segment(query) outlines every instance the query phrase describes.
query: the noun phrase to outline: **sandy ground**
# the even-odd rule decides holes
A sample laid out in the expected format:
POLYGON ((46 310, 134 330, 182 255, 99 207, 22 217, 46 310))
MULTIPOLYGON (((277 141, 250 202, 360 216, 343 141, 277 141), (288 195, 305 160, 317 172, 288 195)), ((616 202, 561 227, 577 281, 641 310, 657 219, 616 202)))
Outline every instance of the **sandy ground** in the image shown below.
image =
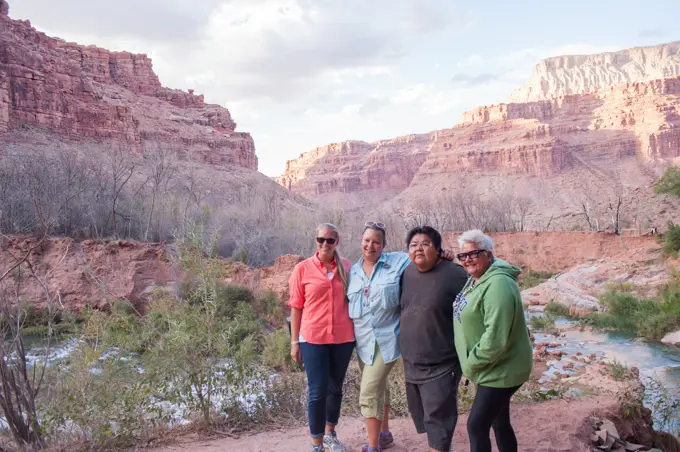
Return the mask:
MULTIPOLYGON (((511 413, 515 430, 518 438, 519 450, 524 452, 553 451, 587 451, 586 437, 582 428, 589 415, 599 409, 608 409, 617 404, 614 398, 603 396, 594 396, 570 400, 554 400, 538 403, 513 405, 511 413)), ((230 438, 206 441, 193 437, 183 438, 174 444, 152 449, 153 452, 185 452, 250 451, 305 452, 310 450, 307 427, 299 427, 288 430, 281 430, 243 436, 237 439, 230 438)), ((417 451, 423 452, 428 450, 426 436, 417 434, 411 420, 406 418, 392 420, 390 427, 395 437, 395 445, 388 450, 395 452, 417 451)), ((346 417, 341 419, 338 429, 339 436, 346 446, 348 452, 358 452, 366 441, 363 419, 346 417)), ((462 413, 459 419, 452 450, 457 451, 470 450, 466 431, 467 413, 462 413)))

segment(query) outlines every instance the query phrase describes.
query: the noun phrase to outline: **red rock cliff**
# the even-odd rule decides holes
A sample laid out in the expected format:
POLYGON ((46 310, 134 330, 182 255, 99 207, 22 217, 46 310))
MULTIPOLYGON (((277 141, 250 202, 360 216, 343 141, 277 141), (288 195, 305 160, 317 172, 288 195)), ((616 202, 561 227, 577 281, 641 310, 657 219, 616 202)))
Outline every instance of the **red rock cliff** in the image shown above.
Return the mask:
POLYGON ((628 212, 646 206, 632 217, 652 223, 666 224, 668 208, 650 200, 653 195, 650 187, 666 166, 680 158, 680 76, 661 79, 606 86, 594 92, 556 96, 546 100, 485 106, 464 113, 462 122, 452 128, 410 137, 420 137, 416 140, 401 138, 387 141, 391 146, 368 145, 353 154, 333 153, 320 148, 288 163, 280 182, 290 189, 310 197, 321 192, 354 192, 357 199, 369 188, 396 188, 402 190, 396 197, 390 193, 390 199, 405 213, 420 200, 436 198, 436 194, 465 188, 486 197, 510 192, 532 198, 531 214, 546 219, 555 216, 578 222, 578 199, 588 198, 596 202, 607 202, 611 196, 626 195, 628 212), (384 162, 373 172, 376 162, 384 162))
POLYGON ((33 124, 74 139, 87 138, 116 141, 140 152, 146 142, 176 146, 184 151, 184 156, 192 155, 205 163, 220 165, 234 165, 257 170, 257 159, 252 138, 248 133, 236 132, 236 125, 227 110, 221 106, 204 103, 203 96, 162 87, 148 56, 122 52, 113 52, 92 46, 82 46, 47 36, 33 28, 28 21, 13 20, 7 15, 9 8, 6 1, 0 0, 0 133, 8 133, 24 124, 33 124))

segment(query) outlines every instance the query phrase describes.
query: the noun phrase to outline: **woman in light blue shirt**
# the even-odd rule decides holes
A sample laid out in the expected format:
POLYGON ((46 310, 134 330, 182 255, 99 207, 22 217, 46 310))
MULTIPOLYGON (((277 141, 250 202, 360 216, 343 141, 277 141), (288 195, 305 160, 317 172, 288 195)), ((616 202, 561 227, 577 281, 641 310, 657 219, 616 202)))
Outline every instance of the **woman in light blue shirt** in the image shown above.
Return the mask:
MULTIPOLYGON (((362 452, 377 452, 392 445, 394 441, 388 426, 389 396, 387 380, 391 370, 401 356, 399 345, 400 313, 400 279, 404 270, 411 262, 406 252, 383 252, 386 242, 386 229, 383 223, 368 221, 365 225, 361 243, 362 257, 351 267, 348 286, 349 314, 354 323, 357 351, 362 372, 360 398, 361 414, 365 417, 369 444, 363 447, 362 452)), ((445 258, 452 259, 452 252, 443 252, 445 258)))

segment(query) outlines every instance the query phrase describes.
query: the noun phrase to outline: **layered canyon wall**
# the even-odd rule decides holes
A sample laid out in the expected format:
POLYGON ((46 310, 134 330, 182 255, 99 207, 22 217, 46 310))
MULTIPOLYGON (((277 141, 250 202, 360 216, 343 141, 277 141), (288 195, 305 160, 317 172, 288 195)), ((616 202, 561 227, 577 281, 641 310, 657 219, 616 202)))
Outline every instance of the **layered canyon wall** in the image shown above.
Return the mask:
POLYGON ((635 82, 643 82, 680 76, 680 40, 660 45, 641 47, 591 55, 572 55, 547 58, 538 63, 526 84, 512 93, 509 102, 521 103, 538 101, 562 97, 569 95, 590 93, 604 89, 609 86, 635 82))
POLYGON ((248 133, 238 132, 228 110, 218 105, 206 104, 202 95, 162 87, 160 80, 153 70, 151 61, 147 56, 122 52, 113 52, 93 46, 83 46, 47 36, 33 28, 29 21, 13 20, 8 16, 9 6, 5 0, 0 0, 0 129, 4 142, 11 142, 13 131, 29 126, 36 126, 72 140, 102 140, 141 154, 146 143, 176 148, 181 157, 215 165, 232 165, 257 170, 257 159, 253 140, 248 133))
MULTIPOLYGON (((602 86, 596 91, 580 94, 561 95, 559 90, 549 91, 546 99, 480 107, 464 113, 462 122, 449 129, 390 140, 391 146, 385 148, 380 142, 362 145, 361 150, 346 157, 342 154, 311 152, 289 163, 280 180, 288 188, 309 197, 334 190, 359 194, 371 187, 390 187, 402 190, 390 199, 390 208, 406 213, 422 200, 465 188, 487 198, 507 193, 530 197, 533 204, 530 213, 538 218, 575 216, 580 202, 586 198, 602 205, 623 194, 631 207, 646 206, 635 216, 644 218, 647 223, 666 223, 670 200, 655 201, 650 186, 670 163, 680 161, 680 76, 602 86), (381 171, 372 172, 376 162, 380 162, 381 171), (408 138, 423 137, 413 142, 408 138)), ((673 43, 656 47, 656 52, 667 56, 665 67, 674 67, 677 46, 673 43)))

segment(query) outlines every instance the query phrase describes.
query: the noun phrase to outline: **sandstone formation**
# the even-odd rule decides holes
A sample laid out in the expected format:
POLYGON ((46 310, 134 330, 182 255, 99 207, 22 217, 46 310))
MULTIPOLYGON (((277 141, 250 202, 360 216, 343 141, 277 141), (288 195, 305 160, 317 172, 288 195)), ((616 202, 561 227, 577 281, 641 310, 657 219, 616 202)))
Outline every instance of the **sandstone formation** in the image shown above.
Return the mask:
MULTIPOLYGON (((678 218, 679 201, 655 196, 650 187, 669 164, 680 159, 680 80, 675 69, 680 42, 644 49, 643 55, 661 54, 667 78, 610 85, 604 83, 591 93, 563 95, 561 91, 550 91, 546 100, 485 106, 464 113, 462 122, 449 129, 370 144, 343 143, 317 149, 289 162, 279 181, 289 189, 309 197, 331 192, 354 193, 355 200, 374 188, 385 191, 385 199, 371 197, 375 208, 388 198, 387 208, 405 215, 416 209, 423 200, 437 200, 445 195, 465 190, 487 200, 509 193, 531 199, 529 229, 543 229, 548 223, 563 230, 585 227, 581 207, 585 201, 599 212, 596 228, 603 229, 608 220, 605 212, 609 203, 621 196, 628 226, 639 229, 665 225, 667 220, 678 218), (387 190, 402 191, 396 196, 387 190)), ((619 81, 614 76, 602 80, 619 81)))
MULTIPOLYGON (((163 244, 144 244, 132 241, 118 240, 109 242, 89 240, 77 241, 67 238, 46 239, 30 253, 28 261, 49 290, 55 309, 66 309, 78 311, 87 306, 106 310, 114 300, 126 299, 140 307, 157 287, 173 292, 176 276, 163 244)), ((10 295, 18 282, 19 295, 24 303, 31 303, 41 310, 48 305, 42 285, 22 265, 22 270, 2 282, 0 289, 10 295)), ((26 237, 12 237, 0 243, 0 275, 13 266, 16 258, 24 255, 28 249, 37 245, 37 239, 26 237)))
MULTIPOLYGON (((645 256, 644 260, 660 257, 660 246, 655 237, 617 236, 610 233, 570 232, 545 232, 490 233, 494 241, 494 251, 495 255, 520 267, 538 272, 557 274, 572 269, 575 265, 591 263, 601 260, 619 259, 624 254, 633 251, 645 256)), ((457 233, 444 233, 444 244, 454 250, 458 250, 457 233)))
MULTIPOLYGON (((639 241, 643 238, 626 238, 616 254, 616 247, 609 247, 610 253, 597 254, 597 246, 593 250, 593 258, 575 260, 575 265, 533 288, 526 289, 522 293, 523 302, 533 312, 542 312, 548 303, 555 302, 568 307, 571 315, 585 316, 593 312, 605 310, 599 303, 599 296, 609 290, 612 284, 627 284, 640 298, 651 298, 657 296, 660 288, 669 282, 676 270, 672 262, 665 262, 662 256, 660 245, 652 240, 639 241)), ((584 236, 585 243, 577 247, 588 255, 590 237, 584 236)), ((554 249, 552 255, 559 256, 560 250, 554 249)))
POLYGON ((229 112, 224 107, 205 103, 202 95, 162 87, 148 56, 124 52, 113 52, 92 46, 84 46, 49 37, 33 28, 28 21, 13 20, 7 15, 9 7, 6 1, 0 2, 0 138, 6 142, 12 142, 12 131, 32 125, 75 141, 86 139, 102 140, 122 146, 140 154, 149 143, 177 148, 183 158, 215 165, 233 165, 256 170, 257 164, 253 140, 248 133, 238 132, 229 112))
POLYGON ((667 344, 671 345, 680 346, 680 330, 675 332, 669 333, 661 339, 661 342, 667 344))
POLYGON ((633 82, 643 82, 680 76, 680 40, 667 44, 629 49, 592 55, 572 55, 547 58, 537 64, 528 82, 510 95, 510 102, 531 102, 561 97, 566 95, 590 93, 607 88, 608 86, 633 82))

